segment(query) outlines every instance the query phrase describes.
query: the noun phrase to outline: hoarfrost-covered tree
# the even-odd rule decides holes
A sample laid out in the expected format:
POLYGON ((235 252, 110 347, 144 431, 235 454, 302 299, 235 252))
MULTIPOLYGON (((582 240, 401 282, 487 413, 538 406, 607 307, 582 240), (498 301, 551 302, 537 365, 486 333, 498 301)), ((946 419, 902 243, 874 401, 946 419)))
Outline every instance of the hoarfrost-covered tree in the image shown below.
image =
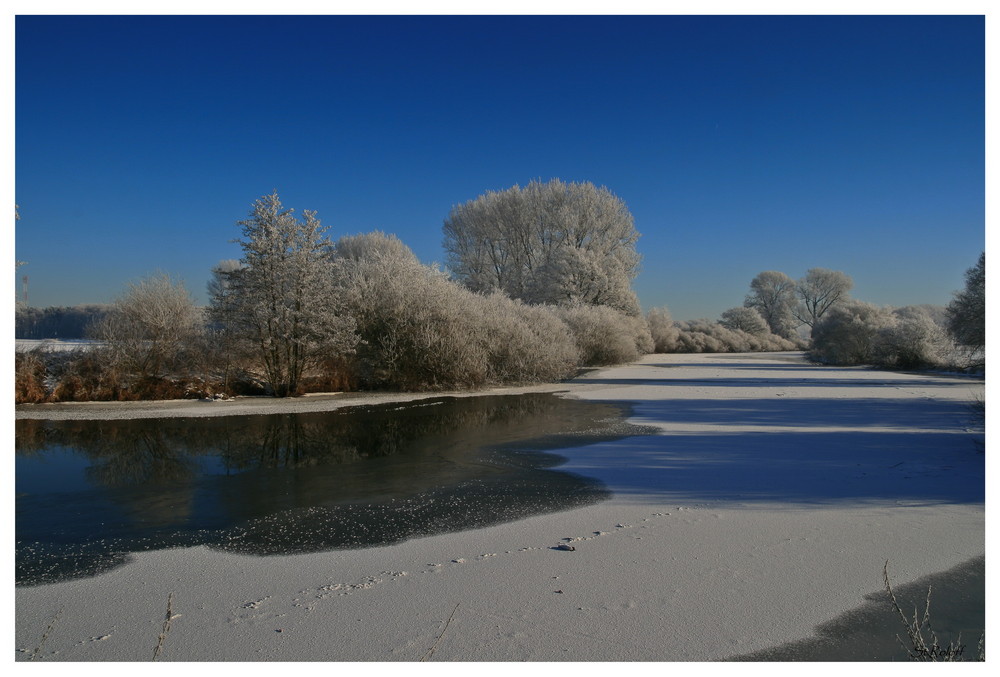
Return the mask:
POLYGON ((227 259, 221 261, 212 268, 207 287, 208 296, 212 305, 209 310, 210 322, 206 325, 204 351, 207 362, 223 370, 223 387, 228 391, 233 368, 245 355, 251 352, 251 344, 238 335, 230 320, 230 314, 222 311, 230 302, 229 295, 232 288, 231 278, 242 266, 239 260, 227 259))
POLYGON ((112 360, 126 370, 141 378, 161 378, 179 367, 178 358, 200 329, 201 316, 183 283, 172 279, 169 275, 160 273, 128 285, 123 294, 116 299, 109 311, 90 331, 95 337, 106 341, 112 360))
POLYGON ((763 271, 750 282, 751 292, 744 301, 744 306, 756 309, 766 322, 773 334, 787 338, 793 335, 797 324, 793 316, 792 309, 795 304, 795 282, 785 273, 777 271, 763 271))
POLYGON ((848 294, 853 285, 852 279, 843 272, 819 268, 812 268, 807 271, 806 275, 797 282, 795 290, 799 302, 793 309, 794 316, 802 323, 814 328, 816 324, 832 307, 848 299, 848 294))
POLYGON ((736 307, 724 311, 721 316, 720 324, 731 330, 739 330, 754 335, 765 335, 771 333, 768 324, 755 308, 743 307, 736 307))
POLYGON ((337 240, 334 248, 336 257, 342 260, 354 262, 372 262, 379 259, 411 264, 420 263, 415 254, 397 236, 387 234, 381 231, 343 236, 337 240))
POLYGON ((314 212, 305 210, 301 220, 283 208, 277 194, 273 193, 256 200, 247 219, 238 222, 244 238, 237 241, 244 252, 238 267, 217 271, 211 302, 213 318, 259 359, 273 394, 280 397, 296 395, 303 372, 323 358, 351 353, 357 341, 353 320, 344 313, 335 280, 337 272, 330 252, 331 244, 314 212))
POLYGON ((598 188, 591 183, 567 183, 554 179, 545 184, 534 180, 523 188, 516 185, 504 191, 491 191, 452 209, 444 224, 444 246, 451 271, 467 288, 484 293, 499 290, 514 298, 533 303, 607 305, 632 315, 639 315, 639 304, 630 284, 638 272, 640 258, 635 247, 639 234, 635 229, 633 218, 623 201, 604 187, 598 188))
POLYGON ((965 274, 966 284, 964 290, 957 292, 947 308, 947 328, 957 342, 978 352, 985 349, 985 322, 986 316, 985 293, 985 252, 983 252, 975 266, 967 270, 965 274))

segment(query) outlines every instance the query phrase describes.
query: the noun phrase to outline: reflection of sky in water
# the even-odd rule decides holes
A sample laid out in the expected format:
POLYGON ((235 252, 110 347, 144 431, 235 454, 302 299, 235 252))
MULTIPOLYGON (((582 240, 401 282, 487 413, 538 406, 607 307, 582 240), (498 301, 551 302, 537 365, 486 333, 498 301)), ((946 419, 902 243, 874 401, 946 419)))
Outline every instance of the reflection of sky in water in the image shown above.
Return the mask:
POLYGON ((547 394, 439 399, 429 402, 351 408, 328 413, 118 421, 17 421, 16 493, 17 581, 30 584, 95 573, 121 563, 130 550, 201 544, 255 554, 299 552, 390 543, 414 536, 479 527, 586 504, 608 496, 599 482, 549 469, 560 460, 543 451, 642 432, 623 423, 624 411, 620 406, 565 399, 547 394))

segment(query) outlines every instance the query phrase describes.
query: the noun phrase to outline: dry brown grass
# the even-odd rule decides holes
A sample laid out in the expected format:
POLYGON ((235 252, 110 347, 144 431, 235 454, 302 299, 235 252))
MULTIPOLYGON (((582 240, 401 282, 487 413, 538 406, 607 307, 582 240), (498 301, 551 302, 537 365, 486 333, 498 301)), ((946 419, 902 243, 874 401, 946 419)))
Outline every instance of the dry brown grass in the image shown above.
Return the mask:
POLYGON ((15 357, 15 403, 39 403, 47 401, 48 393, 45 385, 46 367, 43 354, 37 350, 27 352, 16 352, 15 357))

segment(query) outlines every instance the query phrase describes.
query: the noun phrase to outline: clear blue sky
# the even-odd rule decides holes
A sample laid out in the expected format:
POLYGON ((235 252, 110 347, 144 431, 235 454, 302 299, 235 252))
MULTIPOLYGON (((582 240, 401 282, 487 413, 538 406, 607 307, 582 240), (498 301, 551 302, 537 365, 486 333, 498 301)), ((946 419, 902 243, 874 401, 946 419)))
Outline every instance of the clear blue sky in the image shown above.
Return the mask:
POLYGON ((712 318, 741 302, 755 273, 774 269, 799 278, 810 266, 843 270, 855 279, 854 297, 880 304, 947 303, 984 247, 984 19, 980 16, 822 16, 460 17, 18 16, 15 24, 17 254, 33 306, 109 302, 131 281, 159 270, 182 278, 200 303, 211 267, 221 259, 239 257, 237 225, 257 197, 276 189, 287 207, 316 210, 333 237, 378 229, 397 234, 424 262, 443 261, 441 226, 451 207, 487 191, 554 177, 605 185, 627 203, 639 229, 643 269, 635 285, 644 308, 667 305, 676 319, 712 318))

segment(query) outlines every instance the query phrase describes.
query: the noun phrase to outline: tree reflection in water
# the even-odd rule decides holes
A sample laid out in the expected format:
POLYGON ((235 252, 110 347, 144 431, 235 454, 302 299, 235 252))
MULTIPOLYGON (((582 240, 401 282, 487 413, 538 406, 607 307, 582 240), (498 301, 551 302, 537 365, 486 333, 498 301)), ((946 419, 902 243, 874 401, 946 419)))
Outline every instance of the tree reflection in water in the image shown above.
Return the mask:
POLYGON ((566 399, 548 394, 428 399, 411 403, 349 408, 325 413, 115 421, 60 421, 21 419, 16 422, 17 468, 16 566, 18 584, 37 584, 98 573, 127 561, 129 551, 196 544, 259 555, 387 544, 415 536, 479 527, 599 501, 609 494, 597 481, 548 469, 560 461, 547 450, 647 432, 623 422, 627 411, 621 406, 566 399))

